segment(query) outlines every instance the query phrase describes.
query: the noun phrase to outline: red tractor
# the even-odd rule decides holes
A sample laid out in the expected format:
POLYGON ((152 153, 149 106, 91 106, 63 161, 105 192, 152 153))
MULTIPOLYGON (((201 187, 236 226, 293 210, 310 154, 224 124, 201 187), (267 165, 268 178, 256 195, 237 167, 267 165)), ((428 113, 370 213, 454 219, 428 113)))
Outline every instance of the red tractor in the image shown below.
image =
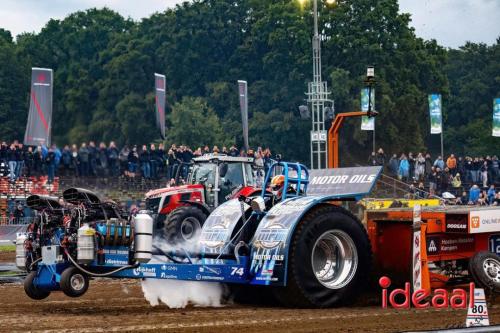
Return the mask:
POLYGON ((212 210, 222 203, 232 198, 236 198, 240 195, 249 196, 256 195, 261 191, 256 186, 253 165, 253 158, 243 157, 234 157, 223 155, 207 155, 193 159, 193 163, 181 165, 178 169, 176 177, 176 184, 182 183, 181 178, 183 172, 187 174, 185 185, 181 185, 153 190, 146 193, 146 207, 156 215, 156 227, 165 229, 164 236, 172 243, 191 240, 199 233, 205 220, 212 210))

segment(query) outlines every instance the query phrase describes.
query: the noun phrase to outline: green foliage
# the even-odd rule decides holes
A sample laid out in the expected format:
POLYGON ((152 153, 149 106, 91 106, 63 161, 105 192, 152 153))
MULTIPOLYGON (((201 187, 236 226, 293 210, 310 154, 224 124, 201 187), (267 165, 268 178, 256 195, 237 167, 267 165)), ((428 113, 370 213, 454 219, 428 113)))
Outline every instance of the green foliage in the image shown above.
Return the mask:
POLYGON ((171 127, 168 132, 167 139, 170 142, 195 147, 217 144, 222 146, 226 141, 223 134, 223 130, 219 119, 212 108, 211 109, 203 98, 184 97, 181 102, 176 103, 173 107, 172 112, 169 116, 171 127))
MULTIPOLYGON (((85 140, 114 140, 121 144, 141 144, 160 138, 154 119, 153 72, 164 73, 167 79, 167 141, 193 146, 242 144, 241 121, 236 80, 243 79, 249 83, 250 144, 266 146, 292 160, 308 161, 310 122, 299 119, 297 106, 305 103, 307 84, 312 78, 311 40, 312 16, 310 3, 301 9, 296 0, 194 0, 156 14, 139 22, 133 22, 106 8, 77 12, 61 20, 50 20, 39 34, 21 34, 14 43, 10 32, 0 28, 0 127, 2 138, 9 140, 23 137, 29 101, 30 67, 49 67, 55 70, 53 134, 56 143, 78 143, 85 140)), ((429 149, 435 153, 440 147, 436 136, 429 136, 428 93, 443 94, 445 141, 446 150, 460 153, 466 150, 481 153, 493 153, 499 142, 490 135, 492 98, 500 96, 500 45, 468 44, 458 50, 446 50, 435 42, 418 39, 409 24, 411 16, 399 13, 398 0, 345 0, 332 7, 321 1, 319 27, 322 34, 323 77, 330 85, 337 112, 359 110, 360 91, 367 64, 376 67, 377 144, 389 152, 429 149)), ((359 119, 346 122, 341 138, 342 154, 348 161, 364 160, 371 149, 371 133, 359 129, 359 119)))

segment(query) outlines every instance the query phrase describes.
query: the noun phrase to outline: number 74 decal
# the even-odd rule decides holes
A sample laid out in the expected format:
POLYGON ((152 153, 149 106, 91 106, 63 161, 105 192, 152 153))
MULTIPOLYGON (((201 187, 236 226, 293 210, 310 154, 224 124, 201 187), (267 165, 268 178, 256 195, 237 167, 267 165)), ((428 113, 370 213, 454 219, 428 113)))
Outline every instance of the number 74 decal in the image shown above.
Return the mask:
POLYGON ((231 270, 231 275, 234 275, 243 276, 244 272, 244 268, 242 267, 232 267, 231 270))

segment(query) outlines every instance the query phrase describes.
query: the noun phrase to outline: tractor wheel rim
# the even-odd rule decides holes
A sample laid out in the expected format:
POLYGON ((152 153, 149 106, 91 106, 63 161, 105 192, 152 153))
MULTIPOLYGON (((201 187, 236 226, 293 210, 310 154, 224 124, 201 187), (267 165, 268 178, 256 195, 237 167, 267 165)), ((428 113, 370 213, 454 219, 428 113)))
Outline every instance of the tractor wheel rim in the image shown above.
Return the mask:
POLYGON ((486 274, 488 278, 497 283, 500 283, 500 261, 497 260, 492 258, 487 258, 483 263, 483 269, 486 274))
POLYGON ((340 289, 347 285, 353 278, 357 270, 358 260, 357 250, 353 240, 348 234, 340 230, 330 230, 321 235, 315 242, 311 256, 312 269, 316 278, 321 284, 330 289, 340 289))
POLYGON ((82 290, 84 288, 85 284, 85 279, 83 275, 81 274, 74 274, 70 279, 70 283, 73 290, 78 291, 82 290))
POLYGON ((201 225, 197 218, 192 217, 188 217, 182 221, 181 228, 181 233, 183 240, 187 241, 191 241, 198 234, 201 229, 201 225))

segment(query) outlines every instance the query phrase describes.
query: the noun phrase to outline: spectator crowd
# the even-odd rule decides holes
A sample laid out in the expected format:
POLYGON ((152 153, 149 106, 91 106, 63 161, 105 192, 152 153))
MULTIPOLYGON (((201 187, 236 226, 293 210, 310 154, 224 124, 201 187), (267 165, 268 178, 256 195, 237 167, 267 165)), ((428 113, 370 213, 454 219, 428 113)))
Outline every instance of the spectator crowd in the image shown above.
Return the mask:
POLYGON ((412 197, 423 198, 438 196, 449 197, 457 204, 482 205, 500 205, 500 192, 495 190, 500 184, 500 164, 497 156, 475 157, 449 155, 445 160, 441 155, 433 159, 429 153, 403 153, 399 156, 394 153, 388 160, 382 148, 376 152, 372 152, 368 160, 368 165, 382 165, 388 173, 402 181, 409 184, 409 192, 412 197), (451 198, 450 194, 456 198, 451 198))
MULTIPOLYGON (((47 175, 50 184, 56 175, 79 177, 116 177, 121 176, 131 179, 138 177, 149 179, 174 179, 179 169, 182 178, 186 178, 188 170, 186 166, 192 159, 206 154, 253 157, 258 179, 262 177, 272 163, 272 156, 269 148, 239 149, 234 145, 230 147, 206 146, 192 150, 189 146, 172 144, 169 148, 163 144, 138 145, 118 147, 113 141, 108 144, 102 142, 97 145, 93 141, 65 146, 61 149, 55 145, 49 146, 27 147, 15 140, 10 145, 3 141, 0 147, 0 174, 14 181, 21 177, 47 175)), ((368 164, 383 166, 386 173, 408 184, 410 196, 418 198, 423 198, 453 194, 456 204, 500 205, 500 192, 496 190, 500 183, 500 164, 497 156, 475 157, 450 155, 444 160, 441 155, 434 158, 428 153, 411 153, 393 154, 389 159, 381 148, 376 152, 372 152, 368 159, 368 164)))
MULTIPOLYGON (((112 177, 123 176, 129 178, 142 177, 148 179, 160 179, 165 177, 170 180, 175 177, 179 167, 191 162, 193 158, 208 154, 223 154, 231 156, 250 156, 255 158, 254 162, 257 169, 264 169, 269 167, 271 163, 271 150, 259 147, 255 150, 250 150, 239 149, 234 145, 228 148, 224 146, 220 149, 215 145, 210 150, 209 146, 199 147, 193 151, 190 147, 183 145, 178 146, 173 143, 168 149, 163 143, 138 146, 124 146, 120 148, 113 141, 106 145, 103 141, 97 145, 92 141, 79 145, 66 145, 61 149, 54 144, 50 146, 27 147, 15 140, 10 145, 3 141, 0 147, 0 173, 14 181, 23 176, 34 176, 47 175, 49 183, 53 182, 55 175, 82 177, 112 177)), ((187 168, 180 168, 184 179, 187 173, 187 168)))

